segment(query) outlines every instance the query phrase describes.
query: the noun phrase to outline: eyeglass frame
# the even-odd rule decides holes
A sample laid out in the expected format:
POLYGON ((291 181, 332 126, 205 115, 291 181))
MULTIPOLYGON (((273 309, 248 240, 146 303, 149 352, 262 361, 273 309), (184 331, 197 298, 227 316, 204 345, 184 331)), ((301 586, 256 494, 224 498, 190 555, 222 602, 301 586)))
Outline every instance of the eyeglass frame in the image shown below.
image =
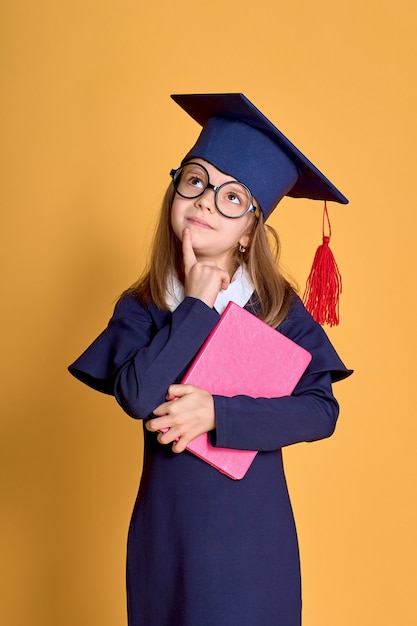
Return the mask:
POLYGON ((233 179, 225 182, 218 186, 213 185, 210 181, 209 173, 205 167, 200 163, 188 161, 176 169, 171 169, 170 173, 175 191, 180 197, 187 199, 195 199, 203 196, 207 189, 213 190, 215 194, 214 200, 215 206, 218 212, 224 217, 228 219, 239 219, 250 213, 254 213, 258 219, 261 212, 260 207, 255 206, 253 203, 254 200, 253 195, 249 188, 243 182, 233 179), (231 183, 237 183, 241 185, 245 188, 249 195, 250 206, 245 212, 237 216, 232 216, 224 214, 218 206, 217 201, 219 191, 226 185, 231 183), (175 177, 176 173, 188 165, 196 165, 202 168, 207 173, 207 185, 199 194, 190 197, 184 195, 179 192, 175 184, 175 177))

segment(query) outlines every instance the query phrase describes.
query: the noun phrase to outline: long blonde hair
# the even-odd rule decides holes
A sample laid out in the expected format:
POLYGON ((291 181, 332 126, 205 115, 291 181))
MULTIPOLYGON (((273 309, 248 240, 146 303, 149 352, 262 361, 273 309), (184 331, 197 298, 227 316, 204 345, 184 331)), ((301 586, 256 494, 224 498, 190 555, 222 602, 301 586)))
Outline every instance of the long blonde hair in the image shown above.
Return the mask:
MULTIPOLYGON (((248 247, 244 253, 240 253, 237 245, 233 260, 236 268, 245 262, 255 289, 255 304, 259 309, 259 317, 268 324, 276 328, 286 317, 295 286, 282 272, 279 266, 280 244, 276 231, 271 227, 264 224, 262 218, 254 219, 248 247)), ((175 190, 171 182, 163 199, 159 219, 155 233, 148 266, 140 277, 125 293, 131 294, 144 304, 154 303, 157 307, 169 311, 166 300, 167 278, 175 271, 180 281, 184 283, 184 271, 182 257, 182 245, 171 227, 171 211, 175 190)))

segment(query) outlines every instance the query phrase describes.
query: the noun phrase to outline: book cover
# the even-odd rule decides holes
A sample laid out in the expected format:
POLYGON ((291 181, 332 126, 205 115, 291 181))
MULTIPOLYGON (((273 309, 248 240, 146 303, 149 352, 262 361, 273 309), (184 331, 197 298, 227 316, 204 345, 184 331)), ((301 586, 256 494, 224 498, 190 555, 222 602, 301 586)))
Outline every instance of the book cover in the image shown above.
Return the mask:
MULTIPOLYGON (((245 309, 231 301, 224 311, 219 321, 201 348, 187 373, 181 382, 203 388, 213 395, 220 395, 230 397, 237 395, 269 398, 290 395, 304 372, 311 359, 310 353, 275 329, 269 326, 245 309)), ((207 434, 203 434, 188 444, 188 450, 231 478, 240 479, 244 476, 258 451, 253 451, 219 448, 211 445, 207 434)))

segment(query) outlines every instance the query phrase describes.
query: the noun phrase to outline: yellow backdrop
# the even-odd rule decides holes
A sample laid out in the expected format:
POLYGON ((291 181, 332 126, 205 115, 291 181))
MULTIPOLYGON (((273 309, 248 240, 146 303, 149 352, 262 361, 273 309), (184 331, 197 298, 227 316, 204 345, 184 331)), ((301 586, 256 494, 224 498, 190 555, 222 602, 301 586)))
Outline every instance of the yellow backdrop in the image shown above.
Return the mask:
MULTIPOLYGON (((415 0, 352 0, 343 4, 328 0, 196 2, 164 0, 146 4, 129 0, 3 1, 0 16, 2 50, 1 169, 2 332, 1 353, 2 568, 0 622, 8 626, 125 626, 124 576, 126 532, 141 470, 141 425, 124 415, 112 399, 90 391, 70 377, 65 368, 106 324, 117 295, 139 275, 169 170, 177 164, 196 136, 198 128, 169 98, 169 93, 242 91, 310 157, 351 200, 348 206, 331 205, 332 247, 344 277, 340 326, 329 333, 344 361, 357 372, 335 388, 342 407, 338 430, 329 441, 295 446, 285 452, 288 478, 298 525, 302 559, 305 626, 413 626, 417 623, 415 527, 416 429, 414 394, 416 297, 415 288, 415 215, 416 9, 415 0)), ((321 203, 285 199, 272 221, 282 234, 284 266, 303 284, 321 236, 321 203)))

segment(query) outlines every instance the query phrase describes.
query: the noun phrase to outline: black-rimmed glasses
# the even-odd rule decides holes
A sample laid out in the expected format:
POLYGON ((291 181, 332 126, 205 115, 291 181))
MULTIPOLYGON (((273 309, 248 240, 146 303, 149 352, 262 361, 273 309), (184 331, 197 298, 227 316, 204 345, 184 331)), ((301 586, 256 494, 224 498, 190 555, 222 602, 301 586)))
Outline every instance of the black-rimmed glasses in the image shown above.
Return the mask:
POLYGON ((189 162, 177 169, 170 172, 175 190, 181 197, 189 199, 194 199, 203 195, 207 189, 213 190, 215 194, 215 205, 218 211, 225 217, 233 219, 239 218, 251 212, 257 213, 258 209, 253 203, 253 197, 249 189, 242 183, 238 181, 228 181, 216 187, 210 183, 209 174, 205 167, 199 163, 189 162))

